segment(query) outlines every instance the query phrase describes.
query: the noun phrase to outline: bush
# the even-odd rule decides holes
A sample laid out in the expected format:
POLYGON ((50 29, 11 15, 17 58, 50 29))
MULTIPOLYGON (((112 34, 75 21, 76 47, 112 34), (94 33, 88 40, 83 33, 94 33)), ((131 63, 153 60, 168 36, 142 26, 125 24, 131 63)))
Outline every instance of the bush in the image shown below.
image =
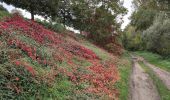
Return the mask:
POLYGON ((0 20, 6 16, 9 16, 9 12, 1 5, 0 6, 0 20))
POLYGON ((37 22, 41 24, 48 29, 50 29, 56 32, 63 33, 65 30, 65 28, 62 24, 58 23, 52 23, 45 21, 37 20, 37 22))
POLYGON ((121 55, 123 52, 122 46, 118 43, 108 43, 107 45, 106 43, 105 49, 110 52, 115 54, 116 55, 121 55))
POLYGON ((144 48, 142 37, 141 32, 137 31, 136 33, 135 27, 131 26, 128 26, 125 30, 125 31, 122 35, 121 37, 123 45, 125 48, 126 49, 133 51, 136 50, 143 50, 144 48))
POLYGON ((8 12, 7 9, 5 9, 1 4, 0 7, 0 11, 4 11, 8 12))
POLYGON ((162 55, 163 56, 169 56, 170 54, 170 19, 168 18, 166 18, 165 13, 164 15, 163 13, 159 15, 156 19, 153 25, 145 31, 144 32, 144 36, 147 49, 153 52, 155 52, 162 55))

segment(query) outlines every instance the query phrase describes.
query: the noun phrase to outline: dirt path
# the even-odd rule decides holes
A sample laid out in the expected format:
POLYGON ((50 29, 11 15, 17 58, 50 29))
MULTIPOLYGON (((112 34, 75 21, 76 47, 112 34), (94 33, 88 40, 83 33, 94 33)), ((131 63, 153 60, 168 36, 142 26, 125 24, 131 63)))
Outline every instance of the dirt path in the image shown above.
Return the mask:
POLYGON ((136 59, 133 60, 134 64, 133 67, 133 71, 131 75, 130 88, 131 91, 130 96, 130 100, 160 100, 160 98, 155 86, 154 86, 153 82, 147 73, 144 72, 144 71, 138 63, 136 59))
POLYGON ((170 91, 170 73, 155 66, 145 61, 144 60, 144 64, 151 68, 155 73, 162 81, 167 87, 170 91))

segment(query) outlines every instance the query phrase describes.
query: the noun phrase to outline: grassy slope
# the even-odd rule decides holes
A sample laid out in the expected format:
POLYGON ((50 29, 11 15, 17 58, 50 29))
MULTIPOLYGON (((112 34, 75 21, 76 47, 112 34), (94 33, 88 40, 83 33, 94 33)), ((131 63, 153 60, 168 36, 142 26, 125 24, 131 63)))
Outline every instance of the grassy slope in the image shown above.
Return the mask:
MULTIPOLYGON (((90 85, 88 84, 90 83, 84 83, 77 85, 73 84, 73 82, 71 82, 69 77, 61 73, 58 74, 56 78, 52 74, 55 73, 55 69, 51 69, 51 66, 41 64, 37 61, 33 60, 29 57, 27 53, 22 50, 14 45, 13 46, 9 46, 6 41, 3 40, 7 37, 2 35, 0 37, 0 53, 1 51, 0 59, 4 61, 0 63, 0 83, 4 85, 0 85, 0 99, 5 99, 3 98, 10 99, 38 99, 45 100, 55 98, 59 100, 61 100, 66 99, 72 97, 72 99, 80 99, 95 98, 96 95, 91 94, 77 93, 75 95, 75 90, 80 90, 80 91, 90 85), (26 63, 34 69, 35 69, 36 73, 36 77, 32 76, 22 65, 18 65, 21 67, 19 67, 15 65, 15 61, 25 62, 26 63), (12 59, 8 59, 12 57, 12 59), (25 73, 20 73, 23 72, 25 73)), ((52 55, 52 53, 56 53, 59 55, 63 53, 59 50, 54 51, 56 50, 53 48, 49 48, 48 43, 43 45, 38 43, 37 41, 30 37, 26 35, 24 35, 17 31, 13 31, 13 34, 11 34, 11 37, 15 38, 23 42, 24 43, 33 47, 36 47, 37 51, 37 55, 40 55, 47 60, 51 61, 54 65, 67 69, 68 71, 72 70, 69 64, 66 60, 68 59, 66 58, 63 59, 66 61, 61 62, 57 61, 57 62, 53 59, 51 59, 52 55)), ((110 54, 85 40, 83 40, 80 44, 90 49, 96 53, 99 58, 101 58, 100 62, 104 64, 112 58, 110 54)), ((84 68, 91 66, 91 62, 81 57, 77 56, 73 56, 72 62, 76 65, 73 67, 79 67, 79 72, 81 73, 88 73, 88 71, 86 72, 84 68)), ((71 40, 73 44, 77 45, 81 41, 76 41, 72 38, 65 36, 66 37, 62 37, 63 41, 70 42, 67 40, 71 40)), ((1 14, 0 18, 4 18, 4 16, 8 16, 9 14, 4 15, 4 12, 0 12, 1 14)), ((111 62, 115 63, 117 61, 115 60, 111 62)), ((123 77, 122 74, 121 72, 121 77, 123 77)), ((63 57, 67 56, 63 55, 63 57)), ((66 45, 67 47, 67 44, 63 44, 66 45)))
MULTIPOLYGON (((13 92, 8 89, 4 90, 0 90, 0 99, 4 99, 5 94, 8 98, 19 99, 25 99, 22 97, 27 97, 27 99, 36 99, 34 98, 38 95, 42 95, 38 98, 40 99, 45 100, 56 97, 58 100, 62 100, 68 98, 71 96, 81 99, 91 97, 92 95, 87 94, 89 95, 79 93, 75 95, 73 92, 76 89, 82 89, 88 85, 86 84, 82 84, 78 86, 76 86, 71 82, 69 80, 67 76, 60 75, 55 79, 55 83, 51 86, 47 86, 47 84, 41 83, 41 85, 37 85, 36 83, 31 84, 29 78, 34 80, 34 79, 27 71, 22 68, 21 69, 15 68, 16 66, 8 62, 4 63, 6 64, 0 64, 0 68, 1 70, 0 72, 2 76, 0 76, 0 83, 6 82, 7 83, 12 82, 16 84, 21 85, 28 88, 27 89, 32 92, 22 94, 22 96, 17 95, 19 96, 17 98, 13 98, 14 94, 12 93, 17 89, 13 89, 13 92), (5 80, 3 74, 8 76, 10 72, 12 74, 14 78, 19 76, 19 80, 23 80, 19 84, 16 79, 13 79, 9 81, 5 80), (18 75, 21 73, 17 73, 15 72, 19 70, 24 70, 25 74, 22 76, 18 75)), ((118 64, 118 68, 120 73, 121 80, 120 81, 116 83, 115 87, 120 91, 120 100, 126 100, 128 96, 128 80, 130 72, 131 64, 130 65, 129 55, 126 54, 118 60, 116 56, 113 62, 118 64)), ((5 50, 5 54, 2 56, 8 56, 8 52, 10 51, 20 54, 20 52, 25 57, 19 60, 21 61, 27 62, 38 72, 37 77, 40 78, 46 74, 47 75, 51 71, 49 67, 46 68, 42 68, 42 65, 31 59, 19 49, 10 49, 3 40, 3 38, 0 38, 0 41, 2 45, 0 47, 2 52, 3 51, 5 50)), ((43 54, 44 57, 49 58, 50 58, 50 49, 45 47, 45 46, 39 44, 34 40, 32 38, 28 38, 28 37, 21 34, 17 35, 18 34, 15 34, 17 38, 25 43, 29 44, 33 46, 37 46, 39 48, 38 52, 39 54, 43 54)), ((83 40, 80 44, 90 49, 94 52, 101 58, 101 62, 105 63, 104 62, 112 57, 110 54, 85 40, 83 40)), ((84 67, 89 66, 92 64, 90 63, 84 59, 79 60, 76 56, 73 60, 74 63, 78 65, 84 67)), ((11 16, 8 12, 2 11, 0 11, 0 20, 7 16, 11 16)), ((71 69, 67 66, 69 66, 67 62, 63 62, 61 63, 57 63, 58 66, 62 66, 64 68, 71 69)), ((0 86, 0 88, 4 88, 2 87, 0 86)))
MULTIPOLYGON (((0 19, 1 21, 4 17, 9 16, 11 15, 6 11, 2 10, 0 10, 0 19)), ((1 6, 1 5, 0 4, 0 6, 1 6)))
POLYGON ((154 73, 150 68, 145 65, 143 65, 145 64, 141 62, 140 65, 145 69, 146 73, 148 73, 154 82, 154 83, 156 86, 161 98, 161 100, 170 100, 170 96, 169 93, 170 95, 170 90, 167 89, 167 88, 162 82, 154 73))
POLYGON ((103 50, 91 43, 87 41, 82 41, 82 44, 86 47, 90 49, 98 55, 96 56, 100 56, 98 57, 105 61, 106 60, 112 56, 107 52, 103 50))
POLYGON ((115 86, 119 89, 120 95, 119 99, 122 100, 128 100, 129 90, 129 82, 130 76, 132 69, 131 59, 129 53, 127 52, 125 52, 119 60, 118 64, 118 68, 120 75, 121 79, 119 80, 115 86))
MULTIPOLYGON (((119 91, 119 100, 128 100, 129 90, 129 82, 130 76, 132 69, 131 69, 132 67, 131 58, 129 53, 128 52, 124 52, 124 54, 118 59, 116 61, 118 68, 120 76, 120 80, 115 84, 115 86, 119 91)), ((87 42, 84 42, 85 46, 90 49, 94 51, 98 56, 104 60, 107 60, 109 57, 110 56, 109 53, 106 52, 101 49, 100 49, 94 45, 89 42, 85 41, 87 42)))
POLYGON ((134 53, 136 54, 143 57, 149 62, 152 64, 156 65, 156 66, 166 70, 169 71, 170 71, 170 59, 164 59, 159 55, 148 52, 142 51, 138 51, 134 53))
POLYGON ((8 12, 4 11, 0 11, 0 20, 2 20, 2 18, 6 17, 4 16, 9 16, 10 14, 8 12))

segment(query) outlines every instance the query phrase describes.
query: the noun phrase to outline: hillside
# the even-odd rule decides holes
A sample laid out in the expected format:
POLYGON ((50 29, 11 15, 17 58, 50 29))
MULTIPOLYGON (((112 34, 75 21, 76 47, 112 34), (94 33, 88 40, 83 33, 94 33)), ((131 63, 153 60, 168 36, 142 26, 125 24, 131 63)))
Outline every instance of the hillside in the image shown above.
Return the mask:
POLYGON ((112 99, 118 97, 118 91, 113 85, 119 80, 119 76, 117 68, 115 64, 116 62, 116 57, 111 56, 110 54, 90 43, 86 39, 76 37, 69 32, 67 32, 64 34, 56 33, 45 28, 37 23, 30 20, 27 20, 17 15, 13 15, 12 17, 8 17, 4 18, 0 23, 0 74, 0 84, 1 82, 0 91, 0 99, 37 99, 43 100, 52 99, 88 99, 88 98, 93 99, 111 98, 112 99))
POLYGON ((132 0, 128 1, 120 0, 41 0, 0 0, 0 100, 170 100, 170 38, 170 4, 169 0, 132 0), (77 30, 80 34, 76 33, 77 30), (71 31, 72 29, 75 33, 71 31))

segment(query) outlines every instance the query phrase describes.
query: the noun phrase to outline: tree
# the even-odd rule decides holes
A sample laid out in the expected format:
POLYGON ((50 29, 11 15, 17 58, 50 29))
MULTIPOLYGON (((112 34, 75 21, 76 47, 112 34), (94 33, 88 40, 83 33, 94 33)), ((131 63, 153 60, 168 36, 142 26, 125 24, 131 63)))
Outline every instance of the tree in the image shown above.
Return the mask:
POLYGON ((145 47, 143 44, 141 32, 140 31, 136 31, 136 28, 130 25, 126 27, 122 35, 121 36, 122 41, 123 45, 125 48, 125 49, 133 51, 136 50, 143 50, 145 47))
POLYGON ((41 15, 46 16, 44 17, 48 17, 53 21, 55 21, 56 17, 58 13, 59 8, 59 4, 60 0, 42 0, 41 3, 42 1, 41 7, 42 5, 42 10, 40 14, 41 15))
POLYGON ((131 18, 131 22, 129 26, 131 26, 126 29, 122 37, 122 38, 125 48, 133 50, 133 49, 138 50, 148 50, 152 52, 160 54, 164 56, 166 56, 170 55, 170 44, 169 46, 170 38, 170 22, 169 14, 170 6, 170 1, 168 0, 134 0, 135 11, 132 15, 131 18), (135 27, 133 29, 134 30, 130 30, 132 29, 131 27, 135 27), (140 47, 144 47, 142 48, 138 48, 138 46, 140 47), (135 32, 135 36, 134 34, 135 32))
POLYGON ((70 25, 71 24, 72 16, 71 4, 71 0, 60 0, 58 8, 59 8, 58 11, 57 17, 60 18, 60 22, 61 22, 65 25, 70 25))
POLYGON ((40 14, 42 11, 43 13, 42 8, 43 8, 42 4, 46 4, 45 3, 46 0, 1 0, 1 2, 6 2, 4 3, 10 4, 16 7, 20 8, 25 9, 31 13, 31 19, 34 20, 34 15, 36 14, 40 14))
POLYGON ((135 26, 137 31, 139 30, 141 31, 145 30, 150 27, 153 23, 154 19, 157 14, 158 12, 159 14, 159 8, 156 0, 133 0, 133 5, 135 9, 135 10, 130 18, 131 18, 131 22, 130 24, 134 26, 135 26))
POLYGON ((123 7, 119 1, 120 0, 104 0, 106 1, 100 0, 96 0, 92 1, 88 0, 74 0, 72 10, 73 8, 73 27, 80 30, 90 32, 93 38, 93 39, 102 40, 102 37, 111 36, 114 30, 112 26, 114 26, 116 31, 116 28, 119 28, 119 25, 116 20, 117 16, 123 14, 125 11, 124 7, 123 7))
POLYGON ((117 39, 118 32, 120 29, 120 23, 117 22, 117 20, 118 16, 123 15, 126 11, 122 4, 119 0, 104 0, 106 1, 100 0, 73 0, 72 3, 71 7, 72 9, 72 26, 76 29, 81 30, 79 31, 84 31, 88 33, 88 38, 91 39, 97 44, 112 52, 119 51, 121 50, 117 50, 115 49, 119 49, 120 45, 117 43, 117 39))
POLYGON ((158 9, 158 5, 156 0, 133 0, 133 6, 135 9, 136 10, 141 9, 139 8, 152 9, 158 9))
POLYGON ((53 22, 58 21, 56 22, 63 23, 65 25, 71 24, 70 23, 72 18, 71 7, 71 0, 47 0, 49 1, 44 1, 46 2, 42 3, 42 10, 40 14, 41 15, 47 17, 49 17, 51 20, 53 22))
POLYGON ((159 6, 161 11, 164 11, 170 13, 169 10, 170 12, 170 1, 168 0, 156 0, 158 4, 158 6, 159 6))
POLYGON ((142 30, 140 31, 145 30, 150 27, 153 23, 155 17, 157 13, 157 11, 155 10, 150 9, 146 9, 140 8, 140 9, 132 14, 131 19, 131 25, 135 26, 136 28, 136 30, 142 30))
POLYGON ((170 12, 170 1, 168 0, 133 0, 133 5, 136 11, 141 9, 141 8, 145 9, 156 10, 159 12, 164 12, 170 14, 169 10, 170 12))
POLYGON ((169 46, 170 40, 170 19, 165 16, 165 14, 160 14, 156 19, 154 22, 154 24, 145 31, 144 30, 145 41, 147 49, 153 52, 160 54, 164 56, 169 56, 170 54, 170 44, 169 46))

